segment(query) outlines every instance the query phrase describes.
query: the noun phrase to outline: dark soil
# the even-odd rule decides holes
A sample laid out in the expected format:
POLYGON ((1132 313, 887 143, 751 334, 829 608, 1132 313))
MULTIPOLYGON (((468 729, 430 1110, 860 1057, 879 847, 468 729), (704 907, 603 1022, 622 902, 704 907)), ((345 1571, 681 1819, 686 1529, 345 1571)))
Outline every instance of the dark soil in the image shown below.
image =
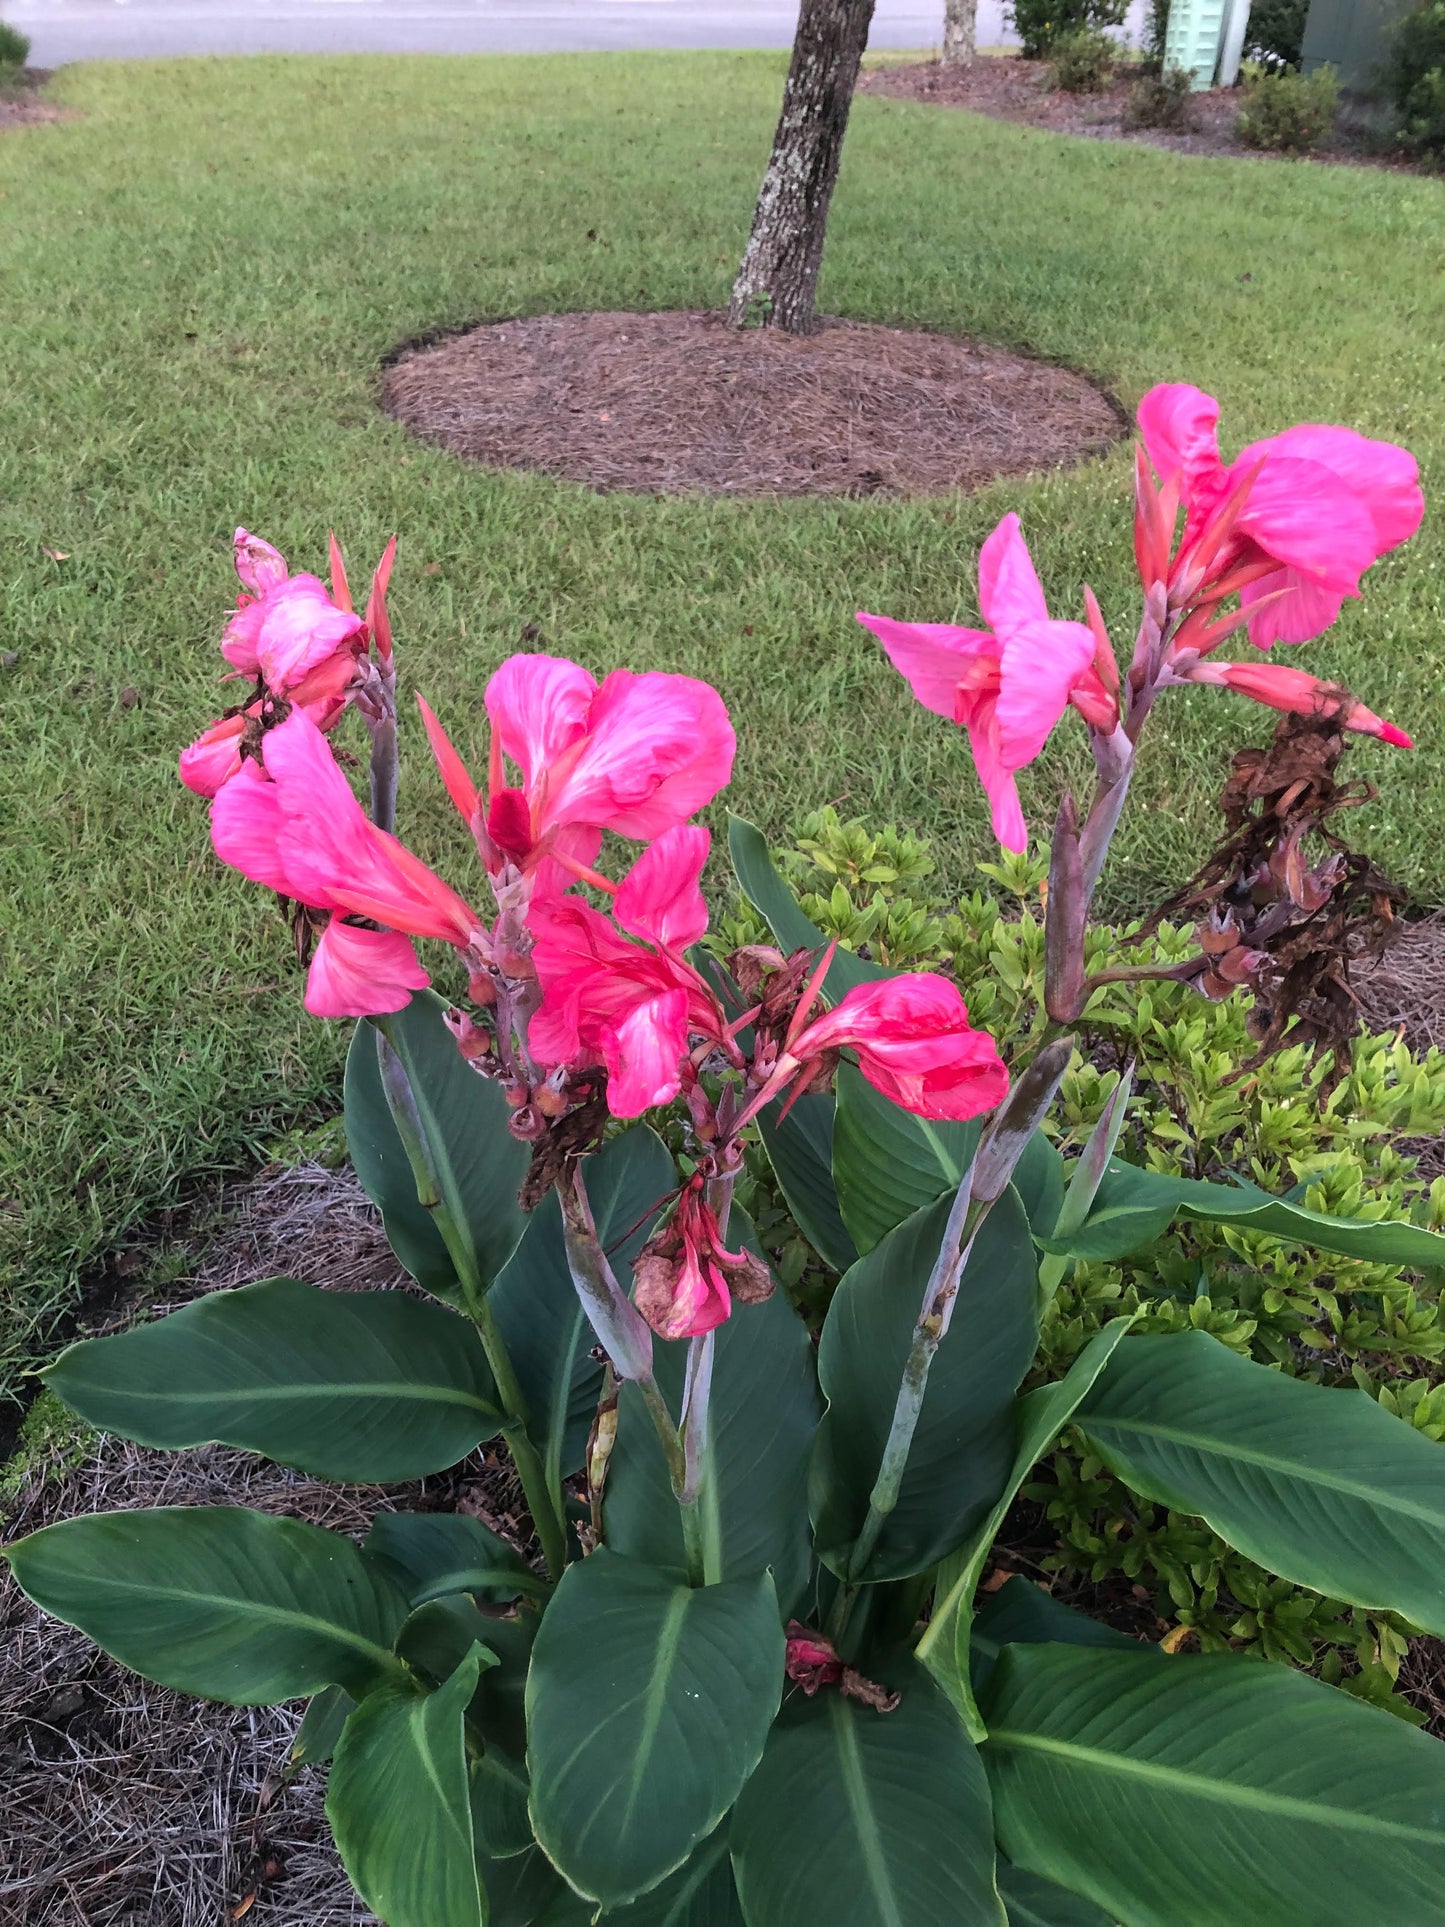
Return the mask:
POLYGON ((65 108, 41 98, 41 91, 52 77, 50 70, 23 68, 16 70, 0 70, 0 128, 55 121, 68 117, 65 108))
POLYGON ((383 375, 381 403, 420 436, 484 464, 537 469, 603 490, 775 495, 910 495, 980 487, 994 478, 1066 466, 1110 447, 1128 427, 1117 404, 1080 375, 1002 349, 939 335, 827 319, 806 338, 768 329, 736 331, 713 313, 601 313, 541 316, 487 324, 434 345, 405 349, 383 375))
MULTIPOLYGON (((1017 56, 987 56, 963 68, 944 69, 938 62, 915 62, 871 70, 860 78, 857 91, 970 110, 1056 132, 1091 138, 1135 141, 1190 155, 1290 159, 1301 157, 1270 154, 1248 146, 1237 135, 1236 124, 1242 103, 1242 89, 1213 89, 1190 96, 1188 131, 1176 133, 1152 129, 1125 129, 1123 114, 1138 71, 1126 68, 1101 91, 1087 94, 1068 93, 1051 86, 1051 63, 1017 56)), ((1365 165, 1415 172, 1423 170, 1368 129, 1342 125, 1327 144, 1306 158, 1319 162, 1365 165)))

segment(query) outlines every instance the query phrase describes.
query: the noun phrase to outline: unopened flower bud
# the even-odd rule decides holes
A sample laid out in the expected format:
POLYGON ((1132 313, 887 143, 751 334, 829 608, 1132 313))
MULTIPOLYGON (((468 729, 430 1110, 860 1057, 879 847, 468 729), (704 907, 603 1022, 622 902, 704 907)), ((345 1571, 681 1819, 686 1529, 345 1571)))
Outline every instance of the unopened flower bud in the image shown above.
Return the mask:
POLYGON ((559 1067, 551 1072, 545 1082, 532 1090, 532 1102, 539 1113, 548 1118, 558 1117, 566 1111, 570 1102, 565 1067, 559 1067))

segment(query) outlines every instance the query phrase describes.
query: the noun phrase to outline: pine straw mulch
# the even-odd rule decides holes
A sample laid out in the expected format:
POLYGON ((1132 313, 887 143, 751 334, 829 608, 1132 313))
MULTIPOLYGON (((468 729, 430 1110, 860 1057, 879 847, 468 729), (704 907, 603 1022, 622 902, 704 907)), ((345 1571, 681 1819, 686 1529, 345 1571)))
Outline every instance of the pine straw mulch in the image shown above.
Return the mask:
POLYGON ((1304 159, 1329 164, 1363 165, 1419 173, 1427 171, 1367 128, 1342 121, 1326 144, 1306 157, 1271 153, 1247 146, 1238 136, 1237 123, 1244 96, 1241 88, 1209 89, 1190 96, 1188 131, 1125 128, 1122 118, 1138 69, 1121 68, 1102 90, 1090 94, 1067 93, 1053 86, 1049 61, 1013 55, 979 57, 966 67, 945 69, 938 61, 916 61, 872 69, 860 77, 857 91, 972 111, 1046 130, 1089 138, 1138 142, 1189 155, 1280 160, 1304 159))
MULTIPOLYGON (((303 1706, 240 1709, 199 1701, 147 1684, 101 1655, 85 1636, 46 1617, 0 1577, 0 1796, 4 1841, 0 1862, 0 1927, 207 1927, 241 1917, 256 1927, 360 1927, 374 1919, 353 1893, 333 1848, 324 1816, 324 1774, 308 1768, 286 1783, 284 1770, 303 1706)), ((154 1452, 106 1436, 69 1473, 27 1486, 6 1522, 7 1538, 59 1519, 108 1509, 168 1504, 242 1503, 361 1536, 378 1509, 443 1507, 472 1512, 517 1543, 525 1543, 509 1474, 491 1454, 442 1477, 403 1487, 347 1487, 325 1484, 252 1456, 217 1447, 181 1454, 154 1452)), ((146 1311, 163 1311, 202 1293, 285 1271, 340 1290, 402 1286, 377 1220, 352 1174, 312 1164, 263 1174, 222 1201, 233 1214, 193 1272, 146 1311)), ((134 1321, 135 1306, 112 1311, 88 1332, 118 1329, 134 1321)))
POLYGON ((381 404, 420 437, 484 464, 540 470, 608 491, 761 495, 910 495, 980 487, 992 479, 1070 465, 1119 441, 1128 424, 1117 404, 1077 373, 992 346, 934 334, 828 319, 804 338, 766 328, 734 330, 716 313, 596 313, 539 316, 489 323, 432 344, 405 347, 383 374, 381 404))

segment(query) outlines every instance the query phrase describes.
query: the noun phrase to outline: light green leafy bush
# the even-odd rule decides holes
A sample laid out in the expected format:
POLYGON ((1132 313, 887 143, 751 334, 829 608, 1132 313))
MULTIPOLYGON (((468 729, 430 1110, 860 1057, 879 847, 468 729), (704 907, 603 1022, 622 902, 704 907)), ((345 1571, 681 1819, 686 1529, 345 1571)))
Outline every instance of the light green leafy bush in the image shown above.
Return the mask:
MULTIPOLYGON (((1124 1155, 1149 1169, 1193 1178, 1244 1179, 1328 1213, 1445 1227, 1445 1177, 1421 1175, 1407 1145, 1445 1132, 1445 1056, 1435 1049, 1419 1057, 1396 1035, 1360 1035, 1343 1078, 1321 1099, 1324 1065, 1296 1046, 1254 1064, 1246 994, 1211 1004, 1177 983, 1113 984, 1096 991, 1083 1021, 1084 1050, 1065 1080, 1057 1116, 1061 1147, 1072 1153, 1096 1123, 1125 1063, 1137 1066, 1124 1155)), ((1445 1439, 1445 1320, 1437 1292, 1398 1268, 1331 1256, 1233 1226, 1177 1221, 1158 1243, 1114 1263, 1079 1259, 1057 1293, 1043 1328, 1041 1376, 1056 1377, 1111 1318, 1136 1312, 1138 1332, 1206 1331, 1241 1354, 1307 1380, 1356 1385, 1431 1438, 1445 1439)), ((1409 1631, 1397 1617, 1370 1615, 1275 1578, 1229 1548, 1198 1520, 1142 1503, 1090 1453, 1066 1443, 1024 1493, 1058 1536, 1050 1568, 1098 1584, 1144 1584, 1161 1616, 1190 1631, 1206 1651, 1231 1645, 1315 1668, 1350 1690, 1409 1714, 1393 1690, 1409 1631)), ((988 886, 953 904, 938 896, 927 842, 909 833, 846 821, 830 808, 808 816, 779 860, 807 913, 829 936, 892 965, 944 969, 961 983, 973 1019, 1001 1037, 1034 1037, 1042 1028, 1044 858, 1007 856, 978 866, 988 886)), ((831 1281, 768 1192, 766 1165, 758 1159, 750 1205, 763 1230, 787 1228, 780 1272, 806 1310, 822 1310, 831 1281)), ((1182 958, 1193 949, 1188 926, 1166 926, 1144 943, 1124 931, 1092 933, 1090 967, 1182 958)), ((719 943, 758 941, 762 927, 747 909, 723 921, 719 943)))

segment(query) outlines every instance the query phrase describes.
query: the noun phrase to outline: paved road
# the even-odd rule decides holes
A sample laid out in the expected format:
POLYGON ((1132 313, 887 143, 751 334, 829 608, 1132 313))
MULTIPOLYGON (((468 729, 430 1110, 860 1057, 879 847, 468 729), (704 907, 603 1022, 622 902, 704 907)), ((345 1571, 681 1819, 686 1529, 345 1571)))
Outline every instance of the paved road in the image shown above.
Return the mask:
MULTIPOLYGON (((79 59, 274 52, 395 52, 440 53, 788 46, 794 34, 797 0, 0 0, 0 14, 32 37, 34 64, 48 67, 79 59)), ((935 45, 940 36, 944 0, 878 0, 870 41, 875 48, 914 48, 935 45)), ((979 44, 1003 42, 1003 0, 979 0, 979 44)))

